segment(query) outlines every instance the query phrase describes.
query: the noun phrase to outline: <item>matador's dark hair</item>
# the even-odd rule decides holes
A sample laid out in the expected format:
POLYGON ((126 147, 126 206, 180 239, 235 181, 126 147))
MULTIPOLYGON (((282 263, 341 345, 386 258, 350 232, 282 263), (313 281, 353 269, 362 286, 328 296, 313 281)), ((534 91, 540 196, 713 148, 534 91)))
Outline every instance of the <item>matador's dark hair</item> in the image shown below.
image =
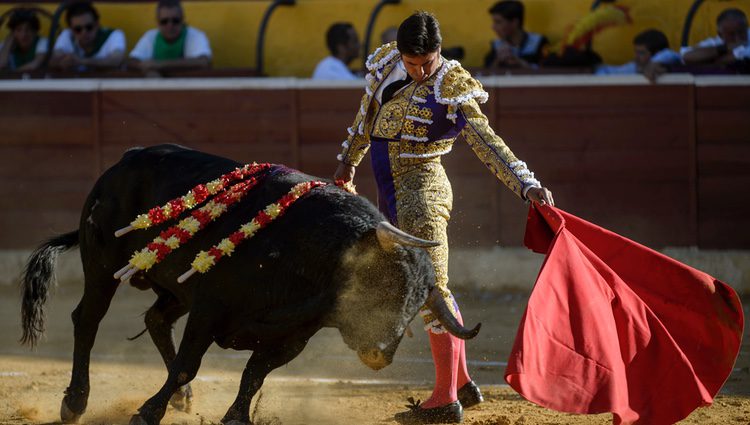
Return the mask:
POLYGON ((428 12, 422 11, 418 11, 413 14, 403 21, 399 27, 397 35, 397 42, 399 51, 403 54, 411 56, 420 56, 437 51, 442 43, 442 38, 440 32, 439 24, 436 18, 428 12))

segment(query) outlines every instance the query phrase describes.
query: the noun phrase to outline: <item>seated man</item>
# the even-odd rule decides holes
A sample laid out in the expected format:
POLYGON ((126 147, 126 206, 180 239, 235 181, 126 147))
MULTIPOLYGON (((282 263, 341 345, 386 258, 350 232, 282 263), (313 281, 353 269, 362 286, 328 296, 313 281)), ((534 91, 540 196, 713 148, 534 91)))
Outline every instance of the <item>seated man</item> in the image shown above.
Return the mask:
POLYGON ((627 74, 644 74, 649 80, 654 81, 660 75, 664 74, 669 66, 681 64, 681 58, 679 54, 669 48, 669 42, 665 34, 658 30, 653 29, 649 29, 638 34, 633 40, 634 50, 634 60, 623 65, 618 66, 604 65, 597 68, 595 73, 598 75, 627 74))
POLYGON ((485 68, 510 67, 534 67, 539 65, 543 57, 545 48, 548 43, 546 37, 536 33, 526 32, 523 27, 524 21, 524 6, 520 1, 512 0, 504 0, 495 4, 489 11, 493 21, 492 28, 499 38, 492 41, 490 52, 486 55, 484 63, 485 68))
POLYGON ((50 66, 60 69, 82 71, 96 69, 118 68, 122 63, 126 50, 126 40, 122 30, 99 27, 99 14, 89 1, 70 4, 66 12, 66 21, 69 27, 60 34, 55 43, 50 66))
POLYGON ((0 69, 15 71, 30 71, 36 69, 41 63, 47 50, 48 39, 39 37, 40 22, 33 9, 19 8, 12 12, 7 25, 10 31, 0 48, 0 69))
POLYGON ((334 23, 328 30, 326 34, 326 42, 331 55, 325 58, 318 63, 312 76, 313 79, 334 80, 354 80, 358 78, 352 72, 348 67, 348 64, 358 57, 360 52, 360 45, 356 31, 350 23, 334 23))
POLYGON ((212 54, 209 40, 203 32, 185 23, 183 11, 179 0, 160 0, 157 5, 156 14, 158 29, 151 29, 144 34, 130 53, 129 66, 146 72, 170 69, 201 69, 210 67, 212 54))
POLYGON ((701 41, 697 46, 682 48, 681 53, 685 64, 690 65, 710 64, 719 65, 727 65, 740 61, 750 59, 750 47, 747 42, 750 37, 747 18, 742 10, 731 8, 723 11, 717 18, 717 28, 718 36, 701 41))

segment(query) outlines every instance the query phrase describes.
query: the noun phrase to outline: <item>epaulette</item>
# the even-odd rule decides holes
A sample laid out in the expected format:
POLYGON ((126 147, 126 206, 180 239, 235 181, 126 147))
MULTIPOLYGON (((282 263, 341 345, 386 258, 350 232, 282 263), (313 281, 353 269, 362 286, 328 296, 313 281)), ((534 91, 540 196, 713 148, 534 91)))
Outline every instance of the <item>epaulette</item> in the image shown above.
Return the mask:
POLYGON ((480 103, 485 103, 488 99, 488 93, 483 89, 482 85, 479 81, 472 77, 470 73, 463 68, 458 61, 448 59, 438 73, 434 87, 435 97, 438 103, 455 107, 467 102, 472 99, 476 99, 480 103))
MULTIPOLYGON (((383 73, 387 66, 395 64, 400 59, 400 54, 396 42, 392 42, 383 45, 376 49, 368 58, 365 63, 368 72, 365 77, 367 83, 365 87, 367 95, 372 98, 374 90, 384 77, 383 73)), ((367 104, 370 104, 368 99, 367 104)))
POLYGON ((397 47, 397 42, 394 41, 383 45, 376 49, 367 59, 365 64, 368 71, 372 72, 376 72, 382 69, 382 68, 396 57, 400 55, 400 53, 397 47))

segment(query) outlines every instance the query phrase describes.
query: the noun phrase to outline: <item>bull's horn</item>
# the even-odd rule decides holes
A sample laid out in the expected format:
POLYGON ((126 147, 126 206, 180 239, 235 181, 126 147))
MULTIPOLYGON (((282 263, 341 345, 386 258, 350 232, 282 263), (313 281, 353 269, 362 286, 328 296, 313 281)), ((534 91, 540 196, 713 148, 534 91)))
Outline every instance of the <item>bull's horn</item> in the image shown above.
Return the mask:
POLYGON ((391 224, 385 221, 381 221, 378 225, 376 232, 379 243, 384 250, 390 251, 396 244, 425 248, 440 246, 440 242, 431 241, 418 238, 407 233, 397 228, 391 224))
POLYGON ((426 304, 441 324, 448 332, 457 337, 463 339, 472 339, 477 335, 481 327, 481 323, 478 323, 473 329, 469 329, 462 326, 453 314, 443 296, 437 288, 433 288, 430 292, 426 304))

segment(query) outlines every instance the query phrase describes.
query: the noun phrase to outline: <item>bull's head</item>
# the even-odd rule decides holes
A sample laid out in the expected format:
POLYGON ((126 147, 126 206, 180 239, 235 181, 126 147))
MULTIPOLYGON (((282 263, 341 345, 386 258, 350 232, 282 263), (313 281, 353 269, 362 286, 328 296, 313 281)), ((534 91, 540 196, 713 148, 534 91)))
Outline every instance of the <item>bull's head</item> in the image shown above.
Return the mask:
POLYGON ((460 338, 472 338, 478 332, 479 326, 472 330, 464 328, 452 314, 444 299, 435 288, 435 274, 429 255, 423 248, 437 246, 436 242, 423 240, 405 233, 383 221, 376 230, 367 234, 344 254, 339 276, 343 284, 333 319, 333 325, 339 328, 345 343, 357 352, 363 363, 376 370, 389 365, 408 325, 425 302, 447 330, 460 338))

